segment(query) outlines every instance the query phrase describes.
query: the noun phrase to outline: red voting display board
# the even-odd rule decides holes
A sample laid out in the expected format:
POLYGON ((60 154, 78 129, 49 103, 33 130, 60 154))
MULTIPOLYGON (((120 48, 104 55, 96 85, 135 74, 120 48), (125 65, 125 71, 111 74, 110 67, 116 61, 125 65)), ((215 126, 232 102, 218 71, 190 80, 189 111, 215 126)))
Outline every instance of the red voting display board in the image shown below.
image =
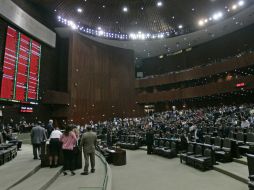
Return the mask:
POLYGON ((39 80, 40 65, 41 51, 41 45, 37 42, 16 30, 8 26, 6 40, 3 69, 3 74, 1 86, 1 93, 0 100, 12 101, 17 102, 36 104, 38 100, 39 80))

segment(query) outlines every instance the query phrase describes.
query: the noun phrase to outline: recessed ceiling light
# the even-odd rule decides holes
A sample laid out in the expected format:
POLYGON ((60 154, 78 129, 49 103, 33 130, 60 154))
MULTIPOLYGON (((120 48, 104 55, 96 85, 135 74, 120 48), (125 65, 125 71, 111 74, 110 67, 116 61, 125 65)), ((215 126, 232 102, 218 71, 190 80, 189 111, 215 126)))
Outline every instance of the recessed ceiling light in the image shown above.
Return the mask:
POLYGON ((244 5, 244 1, 242 0, 238 2, 239 7, 240 6, 243 6, 244 5))
POLYGON ((163 5, 162 1, 158 1, 156 5, 158 6, 156 7, 161 7, 163 5))
POLYGON ((124 11, 122 12, 128 12, 128 7, 124 6, 122 10, 124 11))
POLYGON ((233 10, 237 9, 237 5, 235 3, 232 7, 233 10))
POLYGON ((83 9, 81 8, 77 8, 77 12, 80 13, 84 12, 83 11, 83 9))
POLYGON ((203 26, 204 25, 204 21, 202 20, 201 20, 198 22, 199 26, 203 26))

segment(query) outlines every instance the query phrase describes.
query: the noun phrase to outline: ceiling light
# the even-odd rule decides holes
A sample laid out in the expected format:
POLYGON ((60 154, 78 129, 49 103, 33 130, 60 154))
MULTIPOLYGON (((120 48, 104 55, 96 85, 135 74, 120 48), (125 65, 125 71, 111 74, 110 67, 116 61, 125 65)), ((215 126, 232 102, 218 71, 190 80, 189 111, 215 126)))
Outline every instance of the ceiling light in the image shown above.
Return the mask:
POLYGON ((237 9, 237 5, 235 3, 232 7, 233 10, 237 9))
POLYGON ((179 25, 178 28, 181 29, 183 28, 183 25, 179 25))
POLYGON ((123 10, 122 8, 123 12, 128 12, 128 7, 124 6, 126 7, 123 7, 123 10))
POLYGON ((84 12, 83 11, 83 9, 81 8, 77 8, 77 12, 80 13, 84 12))
POLYGON ((202 20, 201 20, 198 22, 199 26, 203 26, 204 25, 204 21, 202 20))
POLYGON ((160 7, 164 4, 160 1, 158 1, 156 5, 158 6, 156 7, 160 7))
POLYGON ((222 12, 218 12, 213 15, 213 19, 216 20, 220 19, 223 15, 222 12))
POLYGON ((244 5, 244 1, 242 0, 238 2, 239 7, 240 6, 243 6, 244 5))

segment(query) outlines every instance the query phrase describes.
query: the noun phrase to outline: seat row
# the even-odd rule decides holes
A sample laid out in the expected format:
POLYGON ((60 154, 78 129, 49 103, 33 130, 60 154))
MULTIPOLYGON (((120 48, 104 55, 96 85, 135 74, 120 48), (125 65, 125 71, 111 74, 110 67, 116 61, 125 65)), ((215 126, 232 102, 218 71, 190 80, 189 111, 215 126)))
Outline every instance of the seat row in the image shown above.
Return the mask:
POLYGON ((153 153, 164 157, 171 158, 173 158, 177 156, 178 148, 178 142, 176 140, 164 139, 156 139, 154 140, 153 153))
POLYGON ((185 153, 181 153, 180 156, 180 162, 183 163, 183 161, 188 165, 189 165, 202 170, 203 171, 208 170, 213 168, 214 162, 214 153, 212 149, 212 146, 207 146, 203 144, 197 143, 190 143, 189 142, 187 151, 185 153))
POLYGON ((17 147, 16 145, 9 143, 11 144, 1 144, 0 147, 0 165, 2 165, 11 160, 17 156, 17 147))
POLYGON ((140 137, 131 135, 123 135, 120 137, 120 141, 116 144, 122 148, 126 149, 135 150, 139 149, 140 145, 141 147, 141 142, 140 144, 141 140, 140 137))

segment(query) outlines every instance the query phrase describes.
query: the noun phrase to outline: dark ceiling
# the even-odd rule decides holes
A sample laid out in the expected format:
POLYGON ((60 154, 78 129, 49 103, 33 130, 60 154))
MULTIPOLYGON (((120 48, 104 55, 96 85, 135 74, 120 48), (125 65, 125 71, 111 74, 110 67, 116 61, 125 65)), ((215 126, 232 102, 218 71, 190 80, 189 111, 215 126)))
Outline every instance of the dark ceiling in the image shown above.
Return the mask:
MULTIPOLYGON (((227 12, 227 9, 232 7, 233 4, 239 2, 238 0, 165 0, 161 0, 163 5, 161 7, 155 6, 159 0, 27 0, 36 4, 42 8, 50 11, 51 13, 55 13, 55 16, 59 15, 66 18, 90 27, 95 28, 101 27, 103 30, 113 32, 128 33, 140 31, 145 32, 156 33, 168 31, 172 28, 176 28, 180 25, 182 25, 184 29, 191 31, 198 29, 198 21, 203 18, 207 18, 212 15, 217 11, 227 12), (122 10, 124 6, 128 7, 128 12, 124 12, 122 10), (82 13, 77 12, 78 7, 82 9, 82 13)), ((227 17, 238 12, 236 11, 231 11, 227 16, 227 17)), ((250 0, 245 0, 245 6, 252 1, 250 0)))

